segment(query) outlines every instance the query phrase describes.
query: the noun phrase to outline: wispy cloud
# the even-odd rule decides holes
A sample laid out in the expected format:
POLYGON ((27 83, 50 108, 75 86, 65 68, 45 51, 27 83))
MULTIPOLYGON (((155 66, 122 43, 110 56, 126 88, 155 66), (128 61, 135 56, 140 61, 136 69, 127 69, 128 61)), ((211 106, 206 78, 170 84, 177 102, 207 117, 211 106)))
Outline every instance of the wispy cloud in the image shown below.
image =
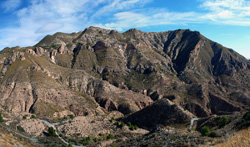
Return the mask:
POLYGON ((246 26, 250 26, 250 1, 244 0, 206 0, 201 6, 201 7, 209 11, 201 18, 205 19, 210 20, 215 23, 222 24, 233 25, 246 26))
POLYGON ((5 9, 5 12, 12 11, 19 7, 21 4, 21 0, 4 0, 6 1, 2 2, 1 7, 5 9))
POLYGON ((13 46, 17 45, 24 46, 36 44, 42 37, 48 34, 52 34, 58 31, 63 32, 73 32, 82 30, 91 25, 99 26, 104 28, 115 29, 122 31, 131 28, 179 24, 177 25, 198 24, 218 24, 231 25, 250 26, 250 2, 246 0, 199 0, 200 4, 195 10, 186 12, 170 11, 164 8, 159 8, 143 7, 154 0, 73 0, 32 0, 27 7, 20 9, 21 0, 5 0, 1 6, 7 11, 13 11, 13 13, 17 15, 18 26, 10 28, 4 28, 0 29, 1 34, 0 39, 0 48, 7 46, 13 46), (203 11, 194 11, 199 9, 203 11), (16 10, 18 8, 21 10, 16 10))
POLYGON ((15 8, 19 7, 19 0, 8 0, 2 4, 5 9, 9 11, 13 11, 17 16, 19 24, 18 26, 10 28, 4 28, 0 29, 1 34, 0 39, 0 48, 3 48, 7 46, 14 46, 18 45, 23 46, 33 45, 37 43, 42 37, 48 34, 52 34, 58 31, 63 32, 68 32, 68 33, 82 30, 88 26, 96 24, 96 20, 104 19, 101 17, 108 17, 115 12, 123 10, 130 9, 138 5, 142 6, 152 0, 94 0, 31 0, 30 5, 17 11, 14 11, 15 8), (10 5, 11 1, 15 2, 10 5))
POLYGON ((124 31, 124 29, 141 27, 154 26, 163 25, 178 24, 185 25, 189 23, 199 22, 197 21, 198 14, 194 12, 182 12, 184 13, 176 12, 168 12, 161 10, 154 11, 148 10, 141 10, 144 12, 139 11, 139 12, 128 11, 126 12, 122 12, 114 14, 114 19, 115 21, 111 23, 101 24, 96 24, 97 26, 111 29, 115 29, 120 31, 124 31))

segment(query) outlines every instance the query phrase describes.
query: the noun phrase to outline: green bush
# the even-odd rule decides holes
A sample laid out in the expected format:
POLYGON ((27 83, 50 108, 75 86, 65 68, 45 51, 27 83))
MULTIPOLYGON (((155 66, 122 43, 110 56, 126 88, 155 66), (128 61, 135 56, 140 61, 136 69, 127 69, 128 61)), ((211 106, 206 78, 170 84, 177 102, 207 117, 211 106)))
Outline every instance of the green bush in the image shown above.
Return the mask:
POLYGON ((35 115, 31 115, 32 120, 33 118, 37 118, 36 117, 35 115))
POLYGON ((110 120, 111 124, 114 120, 114 117, 113 116, 110 120))
POLYGON ((67 115, 71 118, 69 119, 73 119, 74 117, 74 115, 67 115))
POLYGON ((97 138, 93 138, 93 141, 96 142, 97 142, 97 138))
POLYGON ((202 136, 208 136, 210 133, 210 129, 206 126, 205 126, 201 128, 201 132, 202 136))
POLYGON ((135 128, 132 124, 129 129, 133 131, 134 129, 135 131, 135 128))
POLYGON ((69 118, 66 116, 63 117, 64 121, 65 120, 69 118))
POLYGON ((99 133, 99 136, 103 136, 103 133, 99 133))
POLYGON ((83 138, 84 139, 80 142, 84 145, 88 145, 90 140, 92 139, 88 136, 89 137, 83 138))
POLYGON ((127 124, 130 128, 132 126, 131 122, 128 122, 127 124))
POLYGON ((70 143, 69 142, 68 147, 72 147, 74 146, 70 143))
POLYGON ((2 115, 0 113, 0 123, 4 122, 2 115))
POLYGON ((226 117, 224 117, 220 120, 219 125, 220 128, 223 127, 229 123, 229 119, 226 117))
POLYGON ((245 113, 243 117, 244 120, 250 121, 250 111, 249 111, 245 113))
POLYGON ((114 136, 111 134, 110 133, 107 137, 107 139, 114 139, 114 136))
POLYGON ((119 122, 117 120, 115 123, 116 126, 119 126, 119 122))
POLYGON ((27 119, 27 118, 26 114, 24 117, 23 115, 23 119, 27 119))
POLYGON ((120 125, 122 129, 125 125, 125 123, 123 122, 121 122, 121 125, 120 125))
POLYGON ((91 138, 89 136, 87 137, 82 140, 83 142, 87 142, 91 140, 91 138))
POLYGON ((22 132, 26 131, 20 126, 17 126, 17 129, 22 132))
POLYGON ((53 127, 49 127, 48 130, 49 136, 54 137, 58 137, 56 134, 56 132, 54 128, 53 127))
POLYGON ((134 125, 135 130, 137 130, 139 127, 136 125, 134 125))

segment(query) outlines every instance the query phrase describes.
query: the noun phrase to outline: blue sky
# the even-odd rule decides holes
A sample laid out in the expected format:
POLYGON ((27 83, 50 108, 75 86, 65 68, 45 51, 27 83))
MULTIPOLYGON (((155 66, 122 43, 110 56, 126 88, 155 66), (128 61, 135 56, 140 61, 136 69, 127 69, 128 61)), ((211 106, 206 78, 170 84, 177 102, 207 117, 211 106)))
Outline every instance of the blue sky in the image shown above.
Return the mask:
POLYGON ((81 31, 90 26, 96 26, 110 29, 114 29, 123 32, 131 28, 136 28, 145 31, 155 31, 155 32, 179 29, 188 29, 200 31, 206 37, 238 52, 247 58, 250 58, 250 0, 1 0, 0 5, 0 50, 7 46, 10 47, 18 45, 22 47, 35 45, 41 39, 48 34, 53 34, 56 32, 64 32, 68 33, 81 31))

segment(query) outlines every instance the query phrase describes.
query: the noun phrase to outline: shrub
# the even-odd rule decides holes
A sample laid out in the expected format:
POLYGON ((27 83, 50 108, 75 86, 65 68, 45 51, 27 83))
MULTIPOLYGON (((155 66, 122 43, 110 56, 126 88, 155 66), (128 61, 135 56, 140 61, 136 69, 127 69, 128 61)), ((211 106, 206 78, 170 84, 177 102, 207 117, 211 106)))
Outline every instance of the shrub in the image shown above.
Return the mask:
POLYGON ((36 117, 35 115, 31 115, 32 120, 33 118, 37 118, 36 117))
POLYGON ((23 115, 23 119, 27 119, 27 118, 26 114, 24 117, 23 115))
POLYGON ((119 122, 117 120, 115 123, 116 126, 119 126, 119 122))
POLYGON ((127 124, 130 128, 132 126, 131 122, 128 122, 127 124))
POLYGON ((103 133, 99 133, 99 136, 103 136, 103 133))
POLYGON ((48 130, 49 136, 54 137, 58 137, 56 134, 56 132, 54 128, 53 127, 49 127, 48 130))
POLYGON ((205 126, 201 128, 201 132, 202 136, 208 136, 210 132, 210 129, 206 126, 205 126))
POLYGON ((17 129, 22 132, 26 131, 20 126, 17 126, 17 129))
POLYGON ((4 122, 2 115, 0 113, 0 123, 4 122))
POLYGON ((133 131, 134 129, 135 131, 135 128, 132 124, 129 129, 133 131))
POLYGON ((107 137, 107 139, 114 139, 114 136, 111 134, 110 133, 107 137))
POLYGON ((87 142, 91 140, 91 138, 89 136, 87 137, 82 140, 83 142, 87 142))
POLYGON ((96 142, 97 142, 97 138, 93 138, 93 141, 96 142))
POLYGON ((136 124, 134 127, 135 127, 135 131, 136 130, 139 128, 136 124))
POLYGON ((121 122, 121 127, 122 129, 125 125, 125 123, 123 122, 121 122))
POLYGON ((114 117, 113 116, 110 120, 111 124, 114 120, 114 117))
POLYGON ((250 111, 246 112, 243 116, 243 119, 249 121, 250 119, 250 111))
POLYGON ((220 128, 223 127, 229 123, 229 119, 226 117, 224 117, 220 120, 219 125, 220 128))
POLYGON ((88 144, 91 139, 89 136, 85 138, 82 138, 84 139, 80 142, 84 145, 88 145, 88 144))
POLYGON ((217 133, 215 132, 211 132, 209 135, 209 137, 218 137, 217 133))
POLYGON ((69 119, 73 119, 74 117, 74 115, 67 115, 71 118, 69 119))
POLYGON ((74 146, 70 143, 69 142, 68 147, 72 147, 74 146))

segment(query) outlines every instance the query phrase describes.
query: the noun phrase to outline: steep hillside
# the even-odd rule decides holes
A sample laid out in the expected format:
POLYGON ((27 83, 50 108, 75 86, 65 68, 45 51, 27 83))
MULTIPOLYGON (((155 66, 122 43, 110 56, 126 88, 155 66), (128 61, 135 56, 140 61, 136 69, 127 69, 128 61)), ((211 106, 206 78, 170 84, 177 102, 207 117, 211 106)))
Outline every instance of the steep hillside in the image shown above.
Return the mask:
MULTIPOLYGON (((228 115, 250 109, 250 61, 234 51, 208 39, 196 31, 186 30, 180 30, 161 32, 145 32, 135 29, 131 29, 123 33, 114 30, 110 30, 94 27, 89 27, 83 31, 71 34, 59 33, 47 36, 33 47, 23 47, 6 48, 0 52, 0 69, 1 73, 0 82, 0 108, 8 114, 32 114, 38 117, 53 121, 69 116, 80 116, 72 122, 76 124, 83 123, 94 123, 92 135, 96 126, 101 125, 100 120, 105 120, 106 128, 113 128, 105 117, 113 111, 118 111, 120 117, 127 115, 119 120, 130 122, 148 130, 154 129, 159 126, 167 126, 172 125, 187 126, 194 117, 206 117, 216 115, 228 115)), ((69 129, 72 125, 71 120, 67 126, 59 127, 73 136, 78 133, 69 129)), ((128 130, 122 130, 120 135, 128 130)), ((83 136, 83 130, 78 135, 83 136)), ((76 128, 86 128, 82 126, 76 128)))
POLYGON ((164 97, 168 98, 189 111, 198 116, 208 116, 212 114, 223 114, 224 108, 216 105, 222 104, 227 107, 225 113, 245 109, 249 106, 249 98, 248 96, 250 79, 249 74, 250 66, 250 62, 236 52, 206 38, 196 31, 184 30, 169 31, 156 33, 152 32, 143 32, 136 29, 131 29, 123 33, 120 33, 114 30, 107 30, 94 27, 89 27, 82 32, 71 34, 56 34, 45 38, 35 46, 47 45, 47 49, 52 46, 51 42, 58 46, 62 45, 65 51, 70 57, 66 58, 67 55, 61 55, 58 50, 59 55, 54 56, 56 64, 67 68, 84 70, 94 77, 100 78, 121 89, 126 89, 141 93, 151 97, 153 101, 164 97), (65 40, 65 38, 69 39, 71 35, 71 40, 65 40), (75 48, 70 48, 75 45, 75 48))

